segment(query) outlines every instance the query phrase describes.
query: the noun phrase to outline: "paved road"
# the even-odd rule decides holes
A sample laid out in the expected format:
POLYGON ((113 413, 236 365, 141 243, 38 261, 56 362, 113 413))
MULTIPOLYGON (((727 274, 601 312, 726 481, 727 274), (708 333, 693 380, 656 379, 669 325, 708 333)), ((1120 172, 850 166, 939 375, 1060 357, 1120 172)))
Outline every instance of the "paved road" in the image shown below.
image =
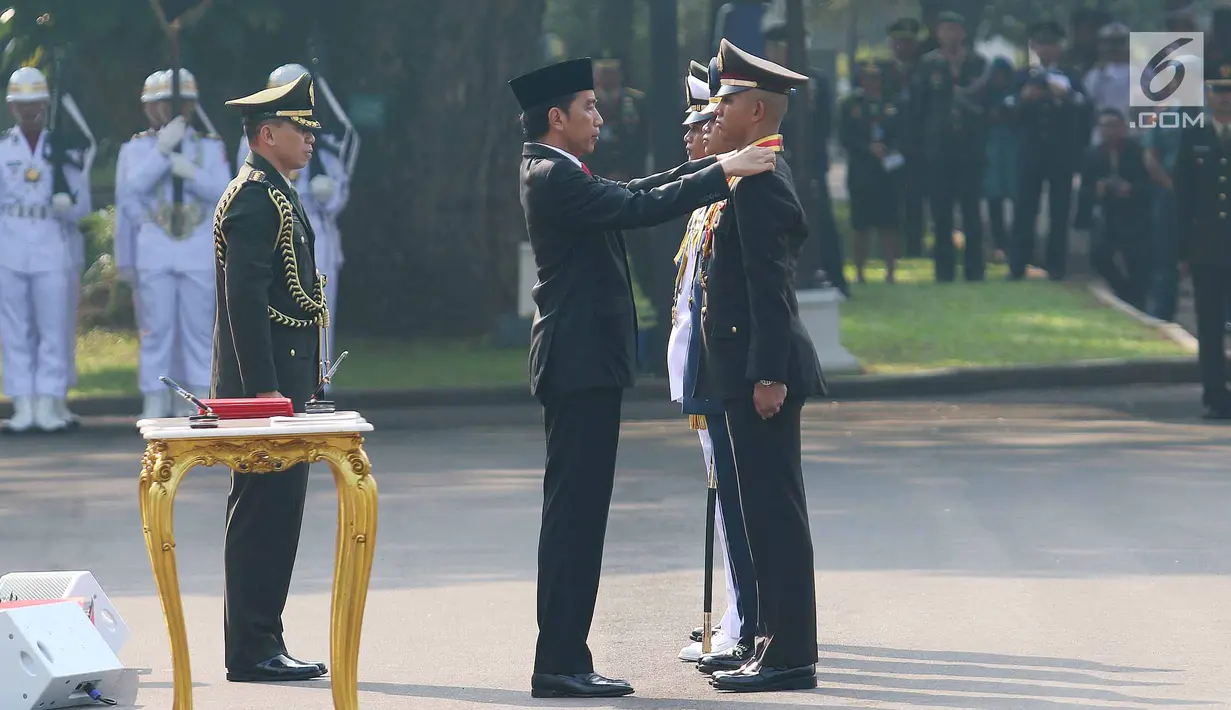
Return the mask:
MULTIPOLYGON (((806 412, 806 461, 820 603, 821 688, 814 692, 759 696, 719 696, 674 656, 699 618, 704 499, 698 447, 682 421, 653 419, 663 408, 640 408, 624 429, 616 494, 592 644, 599 670, 632 680, 638 694, 615 702, 532 701, 527 692, 534 636, 534 581, 542 447, 534 410, 513 410, 496 419, 398 429, 396 416, 369 440, 383 503, 373 587, 367 608, 361 682, 364 709, 571 707, 707 710, 754 708, 1139 708, 1231 706, 1231 577, 1231 430, 1195 420, 1194 387, 1005 394, 941 401, 817 404, 806 412)), ((64 440, 0 440, 0 569, 91 568, 114 597, 134 634, 121 656, 129 666, 147 668, 139 701, 146 709, 171 707, 169 654, 138 522, 135 471, 141 448, 135 437, 83 433, 64 440)), ((330 708, 328 680, 283 687, 227 684, 221 663, 220 541, 227 476, 217 471, 198 471, 182 489, 177 512, 178 547, 193 653, 197 708, 330 708)), ((334 514, 331 481, 316 473, 287 623, 293 653, 326 661, 334 514)))

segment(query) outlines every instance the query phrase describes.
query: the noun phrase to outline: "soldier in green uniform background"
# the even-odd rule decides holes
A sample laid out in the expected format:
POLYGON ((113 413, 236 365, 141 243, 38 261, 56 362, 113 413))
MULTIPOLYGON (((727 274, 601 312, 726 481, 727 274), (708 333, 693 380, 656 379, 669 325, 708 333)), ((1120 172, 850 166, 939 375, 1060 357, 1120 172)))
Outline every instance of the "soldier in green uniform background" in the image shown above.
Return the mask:
POLYGON ((645 93, 625 86, 621 59, 612 58, 594 59, 595 93, 604 121, 594 152, 587 160, 587 164, 594 173, 616 181, 627 181, 644 173, 649 144, 649 129, 645 107, 645 93))
MULTIPOLYGON (((902 233, 904 252, 906 257, 919 257, 923 255, 924 221, 924 206, 926 175, 923 169, 923 157, 920 145, 910 140, 901 140, 900 148, 907 161, 901 171, 901 185, 900 196, 902 216, 902 233)), ((884 69, 884 92, 887 99, 895 103, 900 110, 910 106, 910 87, 918 70, 920 55, 919 33, 922 24, 914 18, 903 17, 892 23, 887 29, 893 54, 893 58, 884 69)), ((898 136, 903 139, 909 136, 898 136)))
POLYGON ((937 37, 941 47, 923 56, 911 90, 911 125, 922 148, 930 195, 930 204, 935 242, 933 253, 936 281, 949 282, 955 279, 956 252, 953 236, 955 203, 960 204, 965 242, 965 279, 971 282, 984 279, 985 259, 983 251, 981 201, 986 115, 984 93, 988 61, 966 47, 965 19, 957 13, 946 11, 938 14, 937 37))
POLYGON ((1181 267, 1191 275, 1199 346, 1198 357, 1203 387, 1202 401, 1207 419, 1231 420, 1231 393, 1227 388, 1225 330, 1229 314, 1228 302, 1231 298, 1231 210, 1228 206, 1228 180, 1231 175, 1231 61, 1222 63, 1206 62, 1206 107, 1204 125, 1184 127, 1173 176, 1181 267))
POLYGON ((898 208, 905 160, 899 149, 900 109, 892 97, 885 94, 882 68, 876 62, 868 62, 860 66, 856 78, 859 87, 843 100, 839 114, 839 138, 848 158, 847 175, 851 224, 854 231, 853 253, 858 283, 865 283, 864 267, 868 256, 868 243, 873 230, 878 234, 886 267, 886 282, 893 283, 901 217, 898 208))
MULTIPOLYGON (((328 311, 315 267, 314 232, 287 175, 308 165, 319 124, 313 118, 314 91, 309 73, 295 81, 226 103, 243 111, 245 136, 253 150, 217 205, 214 218, 217 316, 213 350, 212 396, 222 398, 287 397, 301 413, 319 383, 319 329, 328 325, 328 311)), ((297 550, 307 487, 309 465, 302 462, 281 473, 232 475, 224 542, 225 587, 224 602, 227 680, 238 682, 297 681, 324 675, 325 664, 300 662, 289 655, 282 636, 282 617, 297 550)))

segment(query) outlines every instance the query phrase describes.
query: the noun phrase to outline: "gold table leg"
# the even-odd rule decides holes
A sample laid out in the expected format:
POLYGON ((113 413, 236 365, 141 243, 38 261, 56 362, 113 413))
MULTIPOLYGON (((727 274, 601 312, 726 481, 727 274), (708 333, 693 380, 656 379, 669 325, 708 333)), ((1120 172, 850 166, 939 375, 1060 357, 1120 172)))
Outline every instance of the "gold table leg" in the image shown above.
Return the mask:
POLYGON ((173 669, 174 699, 172 710, 192 710, 192 687, 190 661, 184 613, 178 580, 173 525, 174 500, 177 490, 192 462, 177 462, 169 456, 167 444, 160 442, 152 442, 147 448, 140 484, 140 498, 145 538, 169 635, 173 669))
POLYGON ((377 486, 370 474, 370 463, 362 447, 362 438, 356 438, 345 448, 331 446, 321 452, 334 474, 339 496, 339 514, 334 583, 331 604, 331 655, 332 695, 335 710, 358 710, 358 661, 363 620, 373 561, 377 523, 377 486))
POLYGON ((358 710, 358 660, 363 620, 373 561, 378 512, 377 488, 360 435, 335 435, 312 439, 303 437, 166 441, 150 441, 143 457, 139 488, 139 498, 144 534, 170 639, 174 685, 174 710, 192 710, 192 686, 188 642, 176 563, 173 518, 175 493, 188 471, 198 465, 224 464, 233 470, 254 474, 282 471, 298 463, 325 460, 333 472, 339 496, 339 517, 331 607, 330 654, 334 710, 358 710))

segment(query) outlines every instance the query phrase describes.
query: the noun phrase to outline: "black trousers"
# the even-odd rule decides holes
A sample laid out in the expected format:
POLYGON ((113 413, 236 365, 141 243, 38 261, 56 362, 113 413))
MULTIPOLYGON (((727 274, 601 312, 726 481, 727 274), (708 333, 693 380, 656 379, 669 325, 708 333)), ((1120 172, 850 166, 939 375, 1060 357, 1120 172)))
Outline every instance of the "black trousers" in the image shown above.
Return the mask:
POLYGON ((934 248, 933 253, 935 277, 938 282, 954 281, 956 266, 956 248, 953 240, 955 203, 960 206, 965 243, 964 252, 964 278, 969 281, 983 280, 985 272, 985 258, 983 249, 982 190, 982 172, 978 166, 953 160, 953 156, 930 161, 931 171, 929 177, 932 181, 930 201, 930 209, 934 226, 934 248))
POLYGON ((593 660, 587 642, 598 591, 606 529, 614 479, 623 390, 618 388, 600 388, 542 397, 546 441, 546 468, 543 487, 544 503, 538 554, 537 612, 539 631, 534 669, 537 673, 574 674, 593 672, 593 660))
POLYGON ((713 451, 713 463, 718 492, 717 502, 721 509, 723 526, 727 545, 725 552, 730 562, 735 589, 735 605, 740 618, 741 640, 754 647, 759 627, 759 606, 756 574, 746 530, 736 465, 729 432, 724 415, 710 415, 706 417, 713 451))
POLYGON ((817 660, 816 601, 813 550, 802 472, 801 453, 801 414, 803 399, 788 398, 777 415, 766 420, 757 413, 750 397, 725 402, 734 453, 746 528, 758 585, 761 623, 767 639, 760 649, 760 660, 764 667, 800 667, 814 664, 817 660))
POLYGON ((906 156, 906 163, 902 166, 903 178, 902 190, 900 197, 902 205, 902 233, 904 256, 911 258, 924 256, 924 204, 926 175, 921 154, 911 153, 906 156))
POLYGON ((1049 230, 1044 267, 1050 278, 1058 280, 1064 277, 1067 269, 1069 221, 1074 173, 1072 163, 1066 159, 1057 159, 1052 149, 1035 147, 1021 152, 1019 156, 1018 183, 1018 197, 1014 205, 1013 243, 1010 252, 1010 275, 1020 278, 1034 258, 1037 223, 1044 181, 1048 183, 1049 213, 1049 230))
POLYGON ((1203 388, 1203 404, 1208 407, 1231 408, 1231 395, 1228 391, 1226 379, 1226 360, 1225 339, 1231 289, 1231 265, 1195 265, 1191 266, 1199 350, 1198 356, 1203 388))
POLYGON ((1143 228, 1148 224, 1146 215, 1111 215, 1109 219, 1100 224, 1095 231, 1091 252, 1091 263, 1098 274, 1104 278, 1117 298, 1139 310, 1145 311, 1150 282, 1150 269, 1149 252, 1146 233, 1143 228), (1115 262, 1118 254, 1123 265, 1115 262))
POLYGON ((228 669, 241 670, 287 652, 283 638, 282 614, 286 603, 299 541, 307 488, 309 464, 299 464, 282 473, 250 474, 232 473, 232 484, 228 500, 224 544, 224 609, 225 661, 228 669))

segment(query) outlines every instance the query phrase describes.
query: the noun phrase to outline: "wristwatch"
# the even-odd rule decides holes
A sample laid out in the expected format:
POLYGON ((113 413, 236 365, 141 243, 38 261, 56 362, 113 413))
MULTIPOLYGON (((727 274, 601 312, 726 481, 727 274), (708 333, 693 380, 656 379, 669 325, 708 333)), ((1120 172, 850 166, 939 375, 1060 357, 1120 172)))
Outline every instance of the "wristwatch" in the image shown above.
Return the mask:
POLYGON ((776 385, 780 383, 770 380, 763 380, 765 379, 759 381, 759 385, 760 384, 767 387, 771 387, 776 385))

